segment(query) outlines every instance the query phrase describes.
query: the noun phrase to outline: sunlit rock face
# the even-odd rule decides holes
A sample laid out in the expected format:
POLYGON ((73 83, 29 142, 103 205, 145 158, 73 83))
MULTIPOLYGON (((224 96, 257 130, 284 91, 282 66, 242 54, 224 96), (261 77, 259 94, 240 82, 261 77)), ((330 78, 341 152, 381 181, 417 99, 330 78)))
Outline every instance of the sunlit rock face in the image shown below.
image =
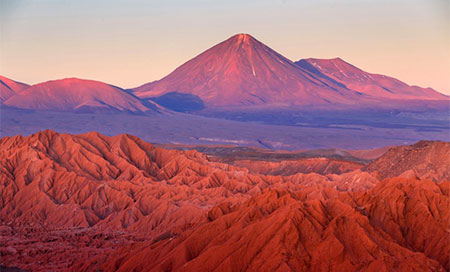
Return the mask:
POLYGON ((171 150, 156 147, 134 136, 125 134, 110 137, 94 132, 79 135, 61 134, 47 130, 30 136, 3 137, 0 141, 0 243, 1 265, 36 271, 90 271, 99 269, 105 271, 155 271, 252 270, 289 271, 334 270, 357 271, 363 270, 442 271, 449 269, 448 223, 450 219, 450 183, 446 180, 448 143, 436 142, 420 142, 412 146, 394 147, 369 165, 327 158, 303 158, 280 162, 236 161, 231 165, 198 152, 171 150), (405 171, 415 172, 416 176, 406 175, 405 171), (404 161, 401 154, 409 154, 404 161))

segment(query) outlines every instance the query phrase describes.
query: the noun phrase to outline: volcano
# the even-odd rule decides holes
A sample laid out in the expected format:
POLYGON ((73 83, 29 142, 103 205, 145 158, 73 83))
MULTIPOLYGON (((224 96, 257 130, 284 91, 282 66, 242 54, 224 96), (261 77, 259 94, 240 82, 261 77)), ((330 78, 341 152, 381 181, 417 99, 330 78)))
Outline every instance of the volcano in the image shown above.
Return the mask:
POLYGON ((185 101, 201 100, 201 106, 211 109, 241 107, 288 108, 292 107, 301 108, 314 107, 329 108, 338 105, 342 108, 371 106, 371 108, 384 107, 388 105, 398 106, 402 100, 407 99, 416 101, 429 100, 448 100, 448 97, 430 88, 426 89, 409 85, 390 77, 368 73, 340 59, 325 60, 311 59, 301 60, 295 63, 270 48, 248 34, 237 34, 200 54, 179 67, 161 80, 145 84, 132 90, 138 97, 154 100, 164 105, 164 103, 173 104, 177 97, 182 97, 178 104, 182 104, 185 101))
POLYGON ((50 81, 34 85, 6 100, 4 104, 8 106, 23 109, 64 111, 87 112, 108 111, 131 112, 136 113, 157 110, 157 106, 150 104, 146 105, 136 97, 117 87, 97 81, 74 78, 66 78, 66 79, 50 81))
POLYGON ((135 89, 133 93, 142 98, 153 98, 176 93, 189 94, 202 100, 206 107, 265 105, 281 106, 302 105, 320 105, 334 103, 352 104, 361 99, 361 94, 352 90, 347 89, 340 83, 330 79, 318 76, 308 70, 304 69, 262 43, 250 35, 246 34, 238 34, 204 52, 187 62, 159 81, 149 83, 135 89))
POLYGON ((29 87, 29 85, 12 80, 3 76, 0 76, 0 103, 1 103, 10 97, 14 95, 19 92, 20 92, 29 87))

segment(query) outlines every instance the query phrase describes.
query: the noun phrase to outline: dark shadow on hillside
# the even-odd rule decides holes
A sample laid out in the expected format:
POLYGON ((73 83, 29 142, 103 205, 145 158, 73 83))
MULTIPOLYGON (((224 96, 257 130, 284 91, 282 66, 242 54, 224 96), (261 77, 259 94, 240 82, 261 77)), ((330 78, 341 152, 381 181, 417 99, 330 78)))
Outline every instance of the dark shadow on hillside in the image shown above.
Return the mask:
POLYGON ((158 97, 151 98, 153 101, 171 110, 179 112, 183 112, 198 111, 204 109, 205 107, 203 102, 198 96, 190 94, 175 92, 171 92, 158 97))

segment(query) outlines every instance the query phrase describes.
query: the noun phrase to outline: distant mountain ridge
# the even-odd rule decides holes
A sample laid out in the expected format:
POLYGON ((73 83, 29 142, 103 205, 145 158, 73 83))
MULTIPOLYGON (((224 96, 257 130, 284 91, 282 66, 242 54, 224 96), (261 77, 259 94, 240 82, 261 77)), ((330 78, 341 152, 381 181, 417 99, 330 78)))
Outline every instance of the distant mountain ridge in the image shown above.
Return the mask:
POLYGON ((193 111, 231 109, 235 108, 264 110, 277 109, 299 110, 312 109, 348 110, 361 109, 423 109, 448 108, 449 97, 430 88, 411 86, 394 78, 366 72, 338 58, 332 59, 304 59, 294 62, 288 59, 248 34, 237 34, 205 51, 188 61, 160 80, 151 82, 127 91, 111 85, 97 81, 69 78, 44 82, 30 86, 0 76, 0 103, 6 106, 24 109, 85 112, 94 111, 146 112, 170 109, 176 111, 193 111))
POLYGON ((433 100, 448 99, 448 97, 430 88, 423 88, 415 86, 410 86, 394 78, 383 75, 368 73, 346 62, 340 58, 328 59, 320 59, 310 58, 308 59, 303 59, 296 62, 297 65, 321 76, 324 76, 337 82, 349 89, 373 96, 391 99, 416 99, 433 100))
POLYGON ((29 87, 29 85, 12 80, 3 76, 0 76, 0 103, 13 96, 17 93, 29 87))
POLYGON ((74 78, 65 78, 67 79, 55 80, 46 82, 30 86, 21 92, 16 94, 4 101, 4 105, 17 108, 36 110, 46 110, 67 111, 84 112, 107 111, 113 111, 137 113, 141 112, 158 111, 158 106, 153 103, 145 103, 122 89, 108 84, 97 81, 74 78))

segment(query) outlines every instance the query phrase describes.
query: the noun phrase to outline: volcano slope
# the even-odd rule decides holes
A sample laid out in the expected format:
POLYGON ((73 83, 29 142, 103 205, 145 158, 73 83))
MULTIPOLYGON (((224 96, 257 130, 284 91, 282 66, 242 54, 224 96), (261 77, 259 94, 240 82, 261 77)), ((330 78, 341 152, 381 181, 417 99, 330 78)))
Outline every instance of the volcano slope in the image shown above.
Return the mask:
MULTIPOLYGON (((448 269, 449 183, 440 179, 438 183, 408 178, 379 181, 377 172, 332 167, 323 175, 315 173, 303 174, 303 168, 284 176, 254 174, 245 168, 212 161, 206 156, 196 151, 181 151, 158 148, 131 135, 108 137, 95 132, 79 135, 60 134, 47 130, 27 137, 19 136, 1 138, 0 144, 1 166, 0 187, 0 243, 1 265, 36 271, 93 270, 113 271, 146 270, 273 270, 347 269, 352 270, 390 268, 431 270, 448 269)), ((310 169, 321 169, 312 165, 310 169)))

